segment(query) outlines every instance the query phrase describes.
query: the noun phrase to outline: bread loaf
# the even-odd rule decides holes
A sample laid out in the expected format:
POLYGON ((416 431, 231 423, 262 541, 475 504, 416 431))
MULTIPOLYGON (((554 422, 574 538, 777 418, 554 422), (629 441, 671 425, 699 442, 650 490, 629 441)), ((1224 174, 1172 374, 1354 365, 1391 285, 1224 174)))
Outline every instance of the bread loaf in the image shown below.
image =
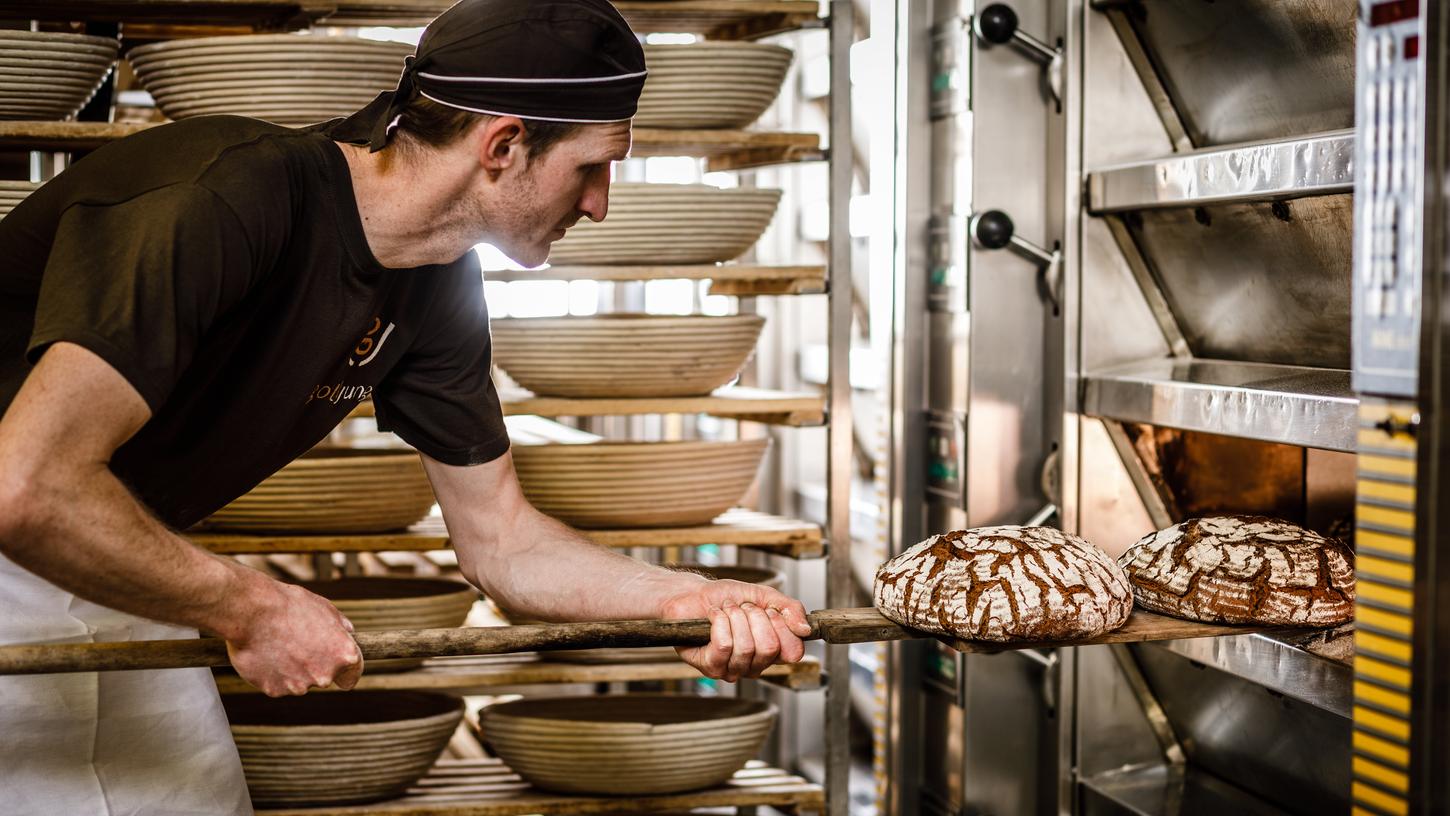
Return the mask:
POLYGON ((1053 528, 1000 526, 946 533, 921 542, 884 564, 875 577, 874 602, 884 616, 906 626, 965 639, 996 641, 1068 640, 1095 636, 1116 629, 1126 621, 1132 606, 1132 593, 1125 575, 1107 555, 1082 539, 1053 528))
POLYGON ((1146 609, 1204 622, 1334 626, 1352 620, 1354 613, 1354 555, 1349 545, 1286 522, 1259 516, 1235 515, 1192 519, 1143 538, 1124 553, 1118 561, 1131 579, 1137 603, 1146 609))

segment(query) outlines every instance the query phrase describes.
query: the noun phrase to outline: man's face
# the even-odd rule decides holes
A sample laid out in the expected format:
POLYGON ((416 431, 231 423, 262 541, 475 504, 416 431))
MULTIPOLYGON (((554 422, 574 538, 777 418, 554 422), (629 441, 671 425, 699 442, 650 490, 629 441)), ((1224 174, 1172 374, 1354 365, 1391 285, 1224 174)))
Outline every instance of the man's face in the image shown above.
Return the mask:
POLYGON ((563 237, 567 229, 586 216, 597 222, 605 220, 612 163, 627 158, 631 144, 630 122, 585 125, 571 136, 557 143, 548 151, 500 179, 500 197, 493 202, 489 219, 492 242, 510 258, 526 266, 538 266, 546 261, 552 244, 563 237))

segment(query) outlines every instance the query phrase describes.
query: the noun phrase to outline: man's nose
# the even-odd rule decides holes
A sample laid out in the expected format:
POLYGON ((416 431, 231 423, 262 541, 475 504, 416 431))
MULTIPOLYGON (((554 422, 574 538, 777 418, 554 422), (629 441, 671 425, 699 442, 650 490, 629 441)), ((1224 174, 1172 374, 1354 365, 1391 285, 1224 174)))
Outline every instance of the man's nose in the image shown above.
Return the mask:
POLYGON ((608 209, 609 183, 610 185, 609 173, 599 174, 598 179, 591 179, 585 187, 579 203, 579 209, 594 222, 601 222, 605 219, 608 209))

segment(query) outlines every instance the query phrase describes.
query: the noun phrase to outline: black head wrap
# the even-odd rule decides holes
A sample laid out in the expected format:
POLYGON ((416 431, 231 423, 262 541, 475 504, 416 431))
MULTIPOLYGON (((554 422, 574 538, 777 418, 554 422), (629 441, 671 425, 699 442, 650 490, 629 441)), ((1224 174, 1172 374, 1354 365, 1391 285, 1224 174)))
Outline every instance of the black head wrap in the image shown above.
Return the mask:
POLYGON ((407 105, 418 95, 453 108, 479 113, 560 122, 596 123, 622 121, 633 118, 646 73, 643 49, 625 20, 607 0, 461 0, 427 26, 415 55, 408 57, 396 90, 381 94, 373 102, 332 129, 335 139, 369 146, 374 153, 385 146, 407 105))

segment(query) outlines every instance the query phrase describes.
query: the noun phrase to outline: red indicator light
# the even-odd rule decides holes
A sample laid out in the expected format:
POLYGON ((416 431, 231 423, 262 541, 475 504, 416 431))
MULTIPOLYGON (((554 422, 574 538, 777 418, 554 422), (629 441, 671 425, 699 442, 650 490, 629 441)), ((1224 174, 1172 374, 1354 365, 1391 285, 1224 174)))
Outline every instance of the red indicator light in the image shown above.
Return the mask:
POLYGON ((1418 17, 1420 12, 1419 5, 1419 0, 1389 0, 1372 5, 1370 12, 1370 26, 1376 27, 1418 17))
POLYGON ((1404 40, 1403 47, 1404 60, 1410 60, 1417 59, 1419 55, 1419 49, 1420 41, 1418 35, 1412 35, 1404 40))

